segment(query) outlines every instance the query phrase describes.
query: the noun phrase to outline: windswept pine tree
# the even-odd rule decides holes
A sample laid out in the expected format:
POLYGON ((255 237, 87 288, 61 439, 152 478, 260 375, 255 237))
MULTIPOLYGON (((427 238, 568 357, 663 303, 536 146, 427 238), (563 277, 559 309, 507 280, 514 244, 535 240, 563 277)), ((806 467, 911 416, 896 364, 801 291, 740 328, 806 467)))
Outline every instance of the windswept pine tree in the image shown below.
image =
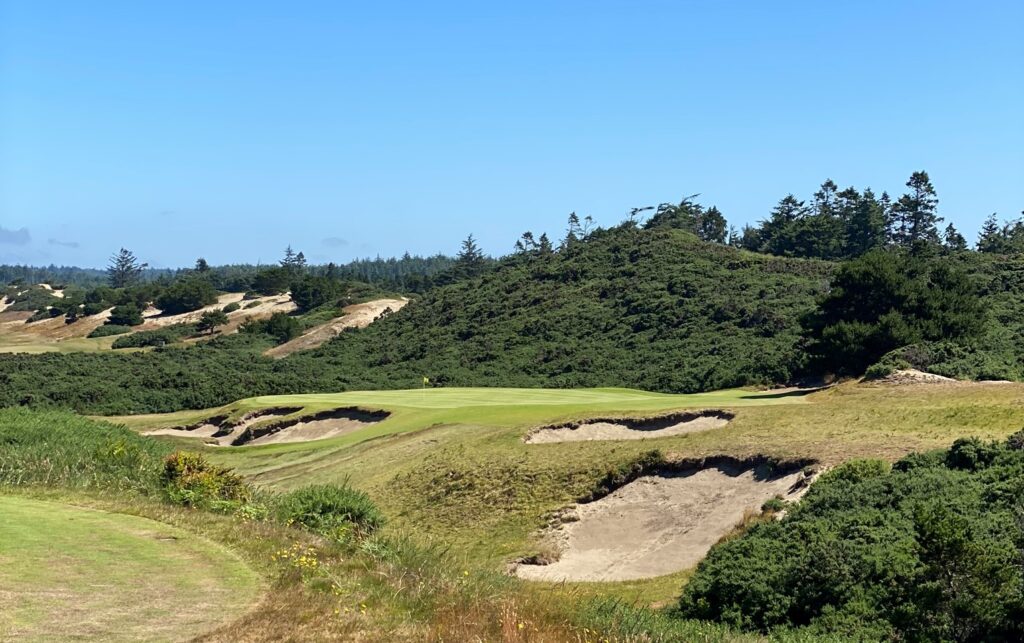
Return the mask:
POLYGON ((107 269, 108 281, 112 288, 124 288, 132 286, 139 282, 142 272, 148 264, 140 263, 132 252, 125 248, 121 248, 118 253, 110 257, 110 263, 107 269))

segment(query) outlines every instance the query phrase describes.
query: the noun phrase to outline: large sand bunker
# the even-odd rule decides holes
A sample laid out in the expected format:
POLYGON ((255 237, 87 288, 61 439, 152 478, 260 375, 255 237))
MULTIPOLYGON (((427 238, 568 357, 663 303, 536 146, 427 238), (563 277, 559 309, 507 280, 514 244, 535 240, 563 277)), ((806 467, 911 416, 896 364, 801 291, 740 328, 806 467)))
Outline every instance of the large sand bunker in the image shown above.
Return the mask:
POLYGON ((550 581, 618 581, 655 577, 691 568, 700 562, 714 544, 734 529, 749 511, 759 511, 764 502, 776 496, 793 501, 806 491, 808 479, 800 469, 773 474, 767 465, 756 466, 740 464, 733 461, 681 471, 664 471, 640 477, 597 500, 575 506, 562 517, 566 521, 546 534, 560 553, 558 560, 547 564, 519 564, 513 572, 522 579, 550 581))
POLYGON ((383 411, 367 411, 356 408, 340 408, 274 422, 267 418, 290 416, 302 408, 284 408, 266 409, 247 414, 235 422, 227 422, 227 416, 217 416, 189 426, 152 430, 144 435, 166 435, 201 438, 206 439, 208 443, 219 446, 241 446, 310 441, 330 438, 353 432, 385 419, 390 414, 383 411))
POLYGON ((660 417, 636 419, 596 419, 539 428, 527 435, 524 442, 532 444, 577 441, 608 440, 632 440, 680 435, 725 427, 734 416, 732 413, 716 410, 678 413, 660 417))

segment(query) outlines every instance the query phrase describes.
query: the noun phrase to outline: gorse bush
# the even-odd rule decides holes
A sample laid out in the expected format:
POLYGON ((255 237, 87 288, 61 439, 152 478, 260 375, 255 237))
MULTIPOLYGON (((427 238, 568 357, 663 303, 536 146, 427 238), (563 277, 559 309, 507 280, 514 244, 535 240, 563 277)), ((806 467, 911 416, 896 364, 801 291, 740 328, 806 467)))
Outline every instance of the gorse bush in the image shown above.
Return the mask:
POLYGON ((159 347, 174 343, 197 332, 197 324, 177 324, 147 331, 140 331, 124 337, 120 337, 113 342, 112 348, 117 349, 126 348, 159 347))
POLYGON ((384 524, 384 518, 375 505, 365 493, 354 489, 346 481, 340 484, 308 486, 280 496, 276 499, 275 513, 279 520, 291 524, 299 524, 314 532, 331 538, 344 539, 353 528, 360 534, 370 534, 384 524))
POLYGON ((88 335, 89 338, 98 338, 110 336, 121 335, 131 332, 132 328, 129 326, 125 326, 113 324, 104 324, 91 331, 88 335))
POLYGON ((252 489, 241 477, 228 468, 219 467, 209 463, 202 454, 190 452, 178 451, 166 456, 161 477, 169 498, 177 504, 208 508, 225 508, 225 504, 235 506, 244 504, 252 498, 252 489))
POLYGON ((765 632, 794 627, 802 633, 861 640, 952 641, 999 641, 1024 639, 1024 535, 1021 530, 1024 489, 1024 452, 1016 448, 1018 437, 1004 445, 972 439, 958 440, 949 450, 908 456, 891 467, 879 461, 849 462, 822 476, 783 520, 757 524, 741 537, 714 547, 682 592, 680 615, 765 632))

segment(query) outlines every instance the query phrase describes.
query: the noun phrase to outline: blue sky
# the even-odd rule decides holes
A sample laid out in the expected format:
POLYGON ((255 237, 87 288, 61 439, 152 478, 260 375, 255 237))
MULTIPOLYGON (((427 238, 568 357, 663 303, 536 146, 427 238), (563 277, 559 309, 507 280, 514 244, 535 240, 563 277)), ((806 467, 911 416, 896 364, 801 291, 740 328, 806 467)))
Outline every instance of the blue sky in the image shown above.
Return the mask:
POLYGON ((762 219, 787 191, 808 197, 823 180, 898 193, 912 170, 927 169, 939 192, 941 213, 973 238, 984 216, 1017 217, 1024 202, 1024 2, 526 2, 507 3, 187 2, 64 2, 0 0, 0 261, 100 266, 122 244, 155 266, 187 265, 202 254, 212 263, 274 261, 288 243, 318 262, 381 254, 453 252, 471 231, 489 253, 504 254, 523 230, 560 232, 570 210, 613 225, 631 208, 699 193, 737 226, 762 219))

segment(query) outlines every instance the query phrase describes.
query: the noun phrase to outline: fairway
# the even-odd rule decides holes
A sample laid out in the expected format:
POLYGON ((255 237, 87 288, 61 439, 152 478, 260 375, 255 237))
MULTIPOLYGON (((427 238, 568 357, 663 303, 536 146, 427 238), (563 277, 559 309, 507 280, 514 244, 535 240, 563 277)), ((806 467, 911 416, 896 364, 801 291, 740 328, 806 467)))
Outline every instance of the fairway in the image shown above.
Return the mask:
POLYGON ((241 616, 257 599, 259 582, 254 572, 227 549, 174 527, 144 518, 13 496, 0 496, 0 627, 0 640, 48 641, 73 639, 170 641, 188 639, 241 616))

